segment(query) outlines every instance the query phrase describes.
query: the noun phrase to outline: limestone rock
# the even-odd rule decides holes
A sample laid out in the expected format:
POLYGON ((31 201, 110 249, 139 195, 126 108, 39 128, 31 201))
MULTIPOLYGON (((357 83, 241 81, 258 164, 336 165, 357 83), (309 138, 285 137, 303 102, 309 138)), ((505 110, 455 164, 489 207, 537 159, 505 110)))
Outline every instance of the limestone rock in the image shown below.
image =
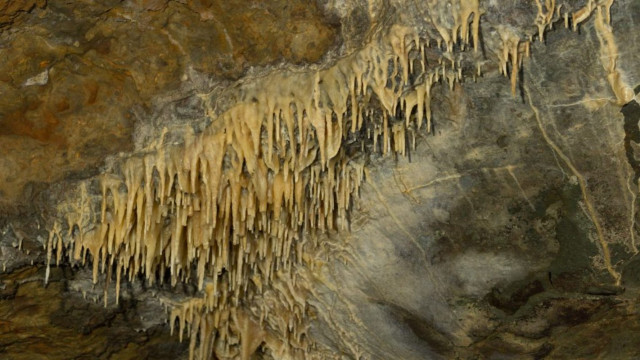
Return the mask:
POLYGON ((10 359, 65 358, 375 359, 638 358, 638 199, 640 168, 640 107, 636 93, 640 78, 637 1, 488 1, 478 0, 300 1, 137 0, 117 1, 9 1, 0 8, 0 357, 10 359))

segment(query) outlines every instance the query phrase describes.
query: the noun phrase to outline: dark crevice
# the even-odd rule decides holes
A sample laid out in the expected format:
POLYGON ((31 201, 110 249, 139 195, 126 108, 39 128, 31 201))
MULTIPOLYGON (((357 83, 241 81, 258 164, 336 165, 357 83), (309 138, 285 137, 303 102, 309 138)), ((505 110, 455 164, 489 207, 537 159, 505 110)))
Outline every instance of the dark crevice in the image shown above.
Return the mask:
POLYGON ((628 161, 634 172, 634 183, 637 183, 640 176, 640 161, 637 160, 635 156, 633 147, 631 143, 640 144, 640 130, 639 126, 640 116, 640 104, 634 100, 633 100, 622 107, 621 111, 624 116, 624 129, 625 133, 624 142, 625 151, 628 161))

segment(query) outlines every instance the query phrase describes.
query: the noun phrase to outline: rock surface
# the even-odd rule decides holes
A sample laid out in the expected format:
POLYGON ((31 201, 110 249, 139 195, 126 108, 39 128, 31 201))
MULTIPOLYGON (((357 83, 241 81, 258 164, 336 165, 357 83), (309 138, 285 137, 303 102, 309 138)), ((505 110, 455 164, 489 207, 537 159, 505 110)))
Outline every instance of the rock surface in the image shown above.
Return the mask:
MULTIPOLYGON (((349 216, 349 230, 317 234, 317 268, 301 267, 309 310, 310 357, 356 359, 489 359, 638 358, 640 267, 637 257, 637 198, 640 173, 640 106, 636 99, 621 104, 609 66, 612 55, 594 14, 573 33, 558 16, 551 30, 531 44, 531 58, 525 58, 514 89, 493 58, 500 57, 499 30, 508 25, 525 35, 536 34, 536 5, 524 0, 506 6, 480 1, 485 13, 480 21, 482 77, 447 86, 445 79, 431 88, 433 132, 422 129, 407 156, 377 154, 369 141, 353 153, 367 158, 367 178, 349 216)), ((214 100, 218 112, 232 103, 224 91, 285 68, 301 72, 333 66, 337 60, 355 52, 401 19, 438 38, 437 18, 448 1, 398 2, 205 1, 10 1, 0 8, 0 262, 0 357, 10 359, 128 358, 167 359, 188 358, 190 343, 170 334, 165 300, 202 296, 192 283, 149 285, 141 276, 123 286, 116 306, 115 287, 104 275, 93 285, 89 266, 63 263, 50 269, 49 283, 44 287, 47 231, 59 202, 82 181, 116 167, 118 155, 142 150, 164 133, 186 125, 199 132, 211 125, 206 101, 214 100)), ((631 89, 640 85, 638 3, 633 0, 615 0, 610 12, 617 49, 617 70, 631 89)), ((255 358, 279 358, 264 342, 252 349, 255 358)), ((589 1, 564 4, 575 12, 589 1)))

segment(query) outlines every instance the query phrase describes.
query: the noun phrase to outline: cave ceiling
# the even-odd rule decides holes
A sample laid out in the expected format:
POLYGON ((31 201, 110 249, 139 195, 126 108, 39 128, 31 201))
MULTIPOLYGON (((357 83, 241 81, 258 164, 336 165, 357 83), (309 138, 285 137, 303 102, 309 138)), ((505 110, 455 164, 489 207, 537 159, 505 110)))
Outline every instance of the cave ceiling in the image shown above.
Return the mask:
POLYGON ((640 58, 640 2, 633 0, 321 0, 313 1, 201 0, 0 0, 0 341, 0 359, 631 359, 640 357, 640 262, 637 258, 640 161, 640 58))

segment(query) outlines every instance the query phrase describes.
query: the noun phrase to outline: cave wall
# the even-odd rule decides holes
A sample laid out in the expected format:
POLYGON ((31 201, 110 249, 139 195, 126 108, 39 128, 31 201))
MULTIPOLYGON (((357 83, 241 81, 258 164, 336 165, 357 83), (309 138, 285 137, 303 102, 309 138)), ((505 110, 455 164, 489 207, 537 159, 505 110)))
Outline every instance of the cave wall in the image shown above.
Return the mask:
MULTIPOLYGON (((2 97, 0 104, 0 205, 3 329, 0 340, 6 358, 175 358, 202 357, 423 359, 428 358, 632 358, 637 356, 637 237, 638 149, 640 112, 632 90, 639 82, 635 15, 640 9, 633 0, 616 0, 611 7, 611 33, 604 19, 607 2, 558 2, 549 19, 543 18, 551 4, 483 2, 478 36, 447 43, 442 32, 458 25, 448 2, 320 2, 312 4, 284 2, 146 1, 104 2, 12 1, 0 9, 0 57, 2 97), (304 81, 347 64, 368 48, 378 56, 403 55, 387 44, 396 24, 408 27, 431 46, 423 57, 444 75, 434 84, 412 73, 404 80, 402 64, 391 68, 392 99, 400 104, 388 121, 399 127, 407 112, 401 104, 417 86, 430 86, 430 126, 418 127, 388 141, 396 151, 386 151, 384 142, 360 132, 341 139, 339 154, 363 171, 362 184, 354 190, 344 227, 319 231, 307 225, 293 241, 303 246, 287 273, 265 280, 259 271, 248 272, 249 294, 237 295, 219 328, 181 324, 188 313, 207 318, 208 293, 194 278, 174 280, 173 273, 131 274, 131 281, 112 279, 121 262, 97 273, 98 253, 80 262, 71 255, 76 233, 95 228, 97 220, 84 220, 76 231, 66 217, 84 185, 93 201, 82 213, 98 213, 103 196, 97 181, 105 173, 124 180, 128 160, 163 145, 185 148, 188 136, 215 135, 223 115, 251 94, 265 94, 268 102, 286 83, 297 96, 313 96, 304 81), (230 336, 219 345, 202 345, 216 340, 196 333, 228 328, 230 336), (50 234, 59 231, 57 255, 50 234), (586 19, 575 16, 589 7, 586 19)), ((382 90, 366 100, 373 132, 386 114, 382 90)), ((230 268, 206 276, 225 278, 230 268)), ((463 10, 474 1, 452 3, 463 10)), ((477 13, 466 21, 471 28, 477 13)))

